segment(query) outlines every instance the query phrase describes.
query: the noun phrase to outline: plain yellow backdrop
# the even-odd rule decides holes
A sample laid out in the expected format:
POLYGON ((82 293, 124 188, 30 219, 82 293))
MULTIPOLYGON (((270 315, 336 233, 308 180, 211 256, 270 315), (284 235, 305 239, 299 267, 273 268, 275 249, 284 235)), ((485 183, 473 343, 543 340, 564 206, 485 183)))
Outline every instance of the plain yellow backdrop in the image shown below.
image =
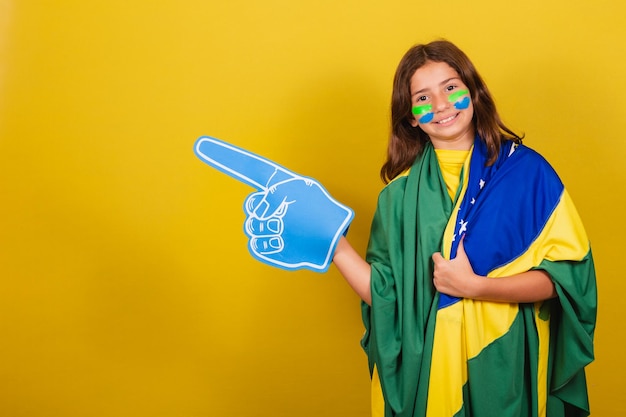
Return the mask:
POLYGON ((357 212, 349 236, 354 246, 363 253, 380 181, 377 175, 386 147, 391 82, 398 60, 411 45, 445 36, 466 51, 488 83, 506 123, 521 134, 555 166, 572 194, 591 238, 597 266, 600 301, 595 363, 588 368, 592 416, 614 416, 626 414, 622 376, 626 369, 622 298, 626 290, 623 277, 624 168, 626 117, 626 8, 621 0, 432 1, 378 1, 124 0, 0 0, 0 415, 10 417, 368 416, 369 408, 367 363, 358 343, 363 331, 358 300, 333 267, 325 274, 280 271, 251 259, 242 229, 244 199, 252 190, 196 160, 191 147, 200 135, 213 135, 262 155, 301 174, 316 178, 337 198, 357 212))

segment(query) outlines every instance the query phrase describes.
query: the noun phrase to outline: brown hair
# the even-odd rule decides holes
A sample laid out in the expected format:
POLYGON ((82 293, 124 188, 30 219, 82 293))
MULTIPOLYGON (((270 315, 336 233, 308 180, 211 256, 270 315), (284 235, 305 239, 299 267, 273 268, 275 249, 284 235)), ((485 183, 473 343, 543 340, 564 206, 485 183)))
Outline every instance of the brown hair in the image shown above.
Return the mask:
POLYGON ((497 158, 503 140, 513 140, 520 143, 523 137, 516 134, 504 125, 497 112, 495 103, 489 92, 487 87, 470 60, 458 47, 446 40, 438 40, 430 43, 417 45, 408 50, 399 64, 394 78, 391 107, 391 131, 386 160, 381 169, 381 179, 387 183, 411 166, 418 155, 423 151, 425 145, 429 140, 429 136, 418 126, 414 128, 411 124, 413 117, 411 110, 412 106, 410 88, 410 82, 414 72, 428 62, 445 62, 457 72, 463 82, 469 89, 474 109, 473 123, 476 133, 486 143, 489 157, 488 164, 493 164, 497 158))

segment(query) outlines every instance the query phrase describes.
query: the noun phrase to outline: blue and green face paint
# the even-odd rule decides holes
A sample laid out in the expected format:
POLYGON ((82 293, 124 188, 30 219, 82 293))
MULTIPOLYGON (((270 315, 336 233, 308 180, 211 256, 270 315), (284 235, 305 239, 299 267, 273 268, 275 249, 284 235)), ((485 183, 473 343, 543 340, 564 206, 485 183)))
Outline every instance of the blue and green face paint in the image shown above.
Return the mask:
POLYGON ((467 109, 470 104, 469 90, 460 90, 451 94, 448 98, 449 102, 454 103, 454 108, 461 110, 467 109))
MULTIPOLYGON (((453 103, 455 108, 459 110, 463 110, 468 108, 470 104, 469 90, 459 90, 449 95, 448 98, 449 102, 453 103)), ((421 124, 425 124, 430 122, 434 119, 434 114, 432 110, 432 104, 425 104, 421 105, 417 105, 412 107, 412 112, 414 116, 419 117, 417 121, 421 124)))
POLYGON ((422 105, 417 105, 412 108, 412 113, 416 116, 420 116, 418 120, 419 123, 422 124, 428 123, 433 120, 434 114, 432 111, 432 104, 426 104, 422 105))

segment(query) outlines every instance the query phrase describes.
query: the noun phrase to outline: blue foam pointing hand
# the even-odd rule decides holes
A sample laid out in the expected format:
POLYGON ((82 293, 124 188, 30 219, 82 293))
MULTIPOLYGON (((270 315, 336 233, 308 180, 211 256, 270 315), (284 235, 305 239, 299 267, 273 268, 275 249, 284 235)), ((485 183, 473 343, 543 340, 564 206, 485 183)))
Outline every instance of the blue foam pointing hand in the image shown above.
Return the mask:
POLYGON ((333 199, 320 183, 311 178, 301 176, 271 161, 218 139, 203 136, 196 141, 194 149, 197 157, 207 164, 256 189, 245 201, 244 206, 246 217, 244 232, 249 238, 249 250, 253 257, 267 264, 288 270, 293 270, 305 268, 324 273, 329 267, 339 239, 345 234, 354 216, 353 210, 333 199))

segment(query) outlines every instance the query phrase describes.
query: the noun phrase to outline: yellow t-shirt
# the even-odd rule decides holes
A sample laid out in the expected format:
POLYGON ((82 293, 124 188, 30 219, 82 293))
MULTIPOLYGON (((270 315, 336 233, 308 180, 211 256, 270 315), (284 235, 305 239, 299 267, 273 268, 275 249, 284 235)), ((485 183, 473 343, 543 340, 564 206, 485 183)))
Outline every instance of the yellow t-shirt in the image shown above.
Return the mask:
POLYGON ((470 152, 471 151, 439 149, 435 149, 435 151, 443 178, 447 188, 448 193, 451 199, 454 200, 460 184, 460 176, 463 165, 470 152))

